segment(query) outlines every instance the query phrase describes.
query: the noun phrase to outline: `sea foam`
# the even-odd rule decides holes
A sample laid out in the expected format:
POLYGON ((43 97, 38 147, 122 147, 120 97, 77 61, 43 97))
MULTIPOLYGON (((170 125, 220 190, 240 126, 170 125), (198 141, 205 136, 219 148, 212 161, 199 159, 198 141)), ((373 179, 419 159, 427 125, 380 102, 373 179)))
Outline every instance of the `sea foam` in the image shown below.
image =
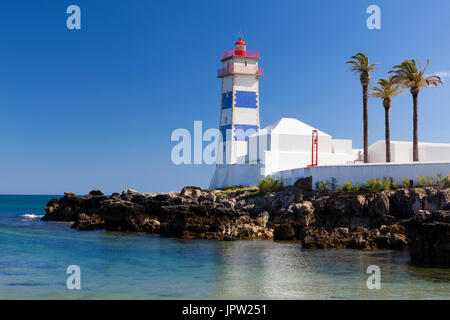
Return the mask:
POLYGON ((29 214, 25 214, 21 216, 22 218, 30 220, 39 219, 42 217, 43 217, 43 215, 29 214))

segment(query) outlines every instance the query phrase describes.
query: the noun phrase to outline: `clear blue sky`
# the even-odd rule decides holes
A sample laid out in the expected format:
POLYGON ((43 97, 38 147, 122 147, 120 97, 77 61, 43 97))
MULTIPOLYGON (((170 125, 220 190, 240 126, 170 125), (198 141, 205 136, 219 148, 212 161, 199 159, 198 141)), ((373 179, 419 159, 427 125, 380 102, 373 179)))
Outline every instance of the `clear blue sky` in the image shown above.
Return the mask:
MULTIPOLYGON (((170 141, 171 132, 177 128, 193 129, 193 120, 202 120, 205 128, 218 127, 221 83, 215 77, 222 51, 231 48, 241 29, 249 49, 260 49, 265 75, 260 82, 261 125, 265 126, 283 117, 294 117, 339 138, 351 138, 355 148, 362 147, 362 110, 359 78, 346 71, 345 60, 358 51, 368 52, 372 61, 381 63, 372 78, 384 77, 391 67, 406 58, 431 59, 429 72, 450 72, 450 1, 399 0, 395 1, 361 0, 331 1, 212 1, 157 1, 43 0, 39 1, 7 0, 0 3, 0 151, 0 193, 55 194, 70 191, 82 194, 98 187, 108 193, 131 187, 146 192, 178 190, 184 185, 208 186, 214 166, 201 165, 175 166, 170 160, 170 152, 175 143, 170 141), (72 32, 66 28, 66 7, 71 4, 80 5, 82 13, 82 30, 72 32), (368 30, 366 9, 371 3, 381 6, 382 30, 368 30)), ((450 142, 450 88, 445 77, 444 87, 426 90, 419 96, 419 140, 434 142, 450 142)), ((406 94, 393 100, 391 136, 392 140, 412 140, 412 115, 411 96, 406 94)), ((384 137, 384 115, 380 100, 370 99, 369 104, 369 144, 384 137)))

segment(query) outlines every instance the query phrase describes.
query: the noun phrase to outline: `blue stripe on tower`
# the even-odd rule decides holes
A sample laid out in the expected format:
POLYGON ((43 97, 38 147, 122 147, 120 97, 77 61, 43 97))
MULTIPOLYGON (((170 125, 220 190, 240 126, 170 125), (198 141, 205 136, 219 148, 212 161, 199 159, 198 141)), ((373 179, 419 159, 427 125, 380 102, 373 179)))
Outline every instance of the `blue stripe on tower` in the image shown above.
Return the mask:
POLYGON ((256 92, 250 91, 236 91, 235 97, 236 97, 235 103, 235 107, 242 108, 257 108, 257 96, 256 92))
POLYGON ((235 131, 234 140, 237 141, 248 141, 248 137, 258 132, 258 128, 260 128, 256 125, 248 125, 236 124, 234 125, 235 131))
POLYGON ((231 91, 227 93, 222 93, 222 109, 227 109, 232 107, 232 91, 231 91))
POLYGON ((231 130, 231 124, 226 125, 220 126, 220 130, 222 134, 222 137, 223 141, 226 141, 227 137, 226 133, 227 130, 231 130))

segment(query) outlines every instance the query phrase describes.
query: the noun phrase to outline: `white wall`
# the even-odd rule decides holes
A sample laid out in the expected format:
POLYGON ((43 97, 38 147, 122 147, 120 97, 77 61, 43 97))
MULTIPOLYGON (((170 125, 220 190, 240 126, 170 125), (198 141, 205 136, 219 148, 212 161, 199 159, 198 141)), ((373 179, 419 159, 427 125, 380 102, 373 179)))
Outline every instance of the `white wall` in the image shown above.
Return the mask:
MULTIPOLYGON (((281 134, 271 133, 271 142, 272 140, 270 151, 280 151, 303 152, 307 152, 311 153, 312 149, 312 139, 311 135, 299 135, 281 134)), ((331 136, 320 136, 319 139, 319 150, 318 148, 319 153, 332 153, 332 140, 331 136)))
POLYGON ((266 134, 258 134, 249 137, 248 151, 249 159, 250 163, 253 163, 257 161, 261 161, 263 164, 265 160, 264 154, 266 150, 270 150, 271 146, 271 136, 266 134))
POLYGON ((237 124, 259 125, 259 119, 258 114, 259 110, 256 108, 235 108, 234 111, 234 123, 237 124))
MULTIPOLYGON (((368 179, 376 178, 391 177, 399 184, 402 178, 406 178, 416 181, 417 179, 416 175, 428 176, 441 174, 443 177, 450 173, 450 162, 431 162, 429 163, 384 164, 341 165, 339 166, 322 166, 307 168, 301 168, 277 172, 270 174, 273 178, 282 179, 286 185, 292 185, 300 178, 311 176, 314 188, 316 181, 330 181, 334 178, 339 182, 351 181, 353 185, 357 184, 364 185, 368 179)), ((231 165, 217 166, 210 187, 215 188, 237 185, 244 185, 248 186, 257 184, 259 179, 267 175, 263 172, 263 165, 259 164, 254 165, 244 164, 235 164, 231 165)))
MULTIPOLYGON (((406 144, 392 144, 391 142, 391 162, 397 162, 401 163, 408 162, 412 162, 413 160, 412 149, 412 142, 410 145, 406 144)), ((377 159, 382 159, 379 161, 375 161, 378 162, 385 162, 386 158, 385 157, 385 142, 383 141, 379 144, 381 147, 377 159)), ((420 154, 420 147, 419 149, 419 161, 421 157, 420 154)))
POLYGON ((218 188, 234 186, 241 185, 249 186, 258 184, 258 181, 261 177, 261 165, 237 164, 229 165, 217 166, 213 177, 210 184, 210 188, 218 188))
POLYGON ((332 142, 332 152, 335 153, 344 153, 351 154, 352 152, 352 140, 337 139, 333 139, 332 142))
POLYGON ((243 73, 256 74, 256 73, 258 69, 258 64, 256 60, 255 59, 251 59, 239 58, 236 57, 234 61, 234 72, 241 73, 243 73), (247 61, 247 66, 245 66, 245 61, 247 61))
POLYGON ((224 77, 222 80, 222 93, 223 93, 227 92, 232 91, 233 82, 233 78, 232 75, 231 75, 224 77))
POLYGON ((227 108, 229 109, 223 109, 221 113, 221 119, 220 124, 221 126, 231 124, 232 122, 232 108, 227 108))
POLYGON ((235 78, 234 82, 234 86, 235 90, 244 91, 258 91, 258 83, 258 78, 253 75, 236 75, 235 78))
MULTIPOLYGON (((238 157, 245 156, 247 153, 247 142, 245 141, 233 141, 233 142, 235 146, 235 155, 236 159, 238 157)), ((236 160, 237 162, 237 159, 236 160)))
MULTIPOLYGON (((311 156, 311 152, 279 152, 265 151, 264 156, 265 154, 264 165, 265 163, 264 171, 264 175, 270 175, 276 172, 306 167, 311 164, 312 159, 311 156)), ((352 154, 339 153, 335 154, 333 153, 319 153, 318 161, 319 165, 333 165, 346 164, 352 160, 352 154)))
MULTIPOLYGON (((421 162, 440 161, 450 161, 450 144, 436 143, 419 143, 419 159, 421 162)), ((392 141, 391 144, 391 162, 398 163, 412 162, 413 160, 412 142, 392 141)), ((385 162, 386 159, 385 154, 385 140, 380 140, 369 146, 369 163, 376 163, 385 162)))
POLYGON ((284 171, 272 174, 273 177, 282 178, 286 184, 291 185, 298 179, 304 177, 312 176, 313 184, 313 188, 317 181, 330 181, 333 177, 339 182, 351 181, 353 185, 357 184, 364 185, 368 179, 378 178, 382 179, 383 177, 392 178, 399 184, 404 177, 416 181, 417 175, 428 176, 441 174, 443 177, 450 173, 450 162, 427 162, 429 163, 378 164, 345 165, 333 166, 322 166, 284 171))
POLYGON ((421 149, 419 146, 419 159, 424 159, 421 161, 441 161, 446 160, 450 161, 450 145, 446 146, 440 146, 424 145, 421 149))

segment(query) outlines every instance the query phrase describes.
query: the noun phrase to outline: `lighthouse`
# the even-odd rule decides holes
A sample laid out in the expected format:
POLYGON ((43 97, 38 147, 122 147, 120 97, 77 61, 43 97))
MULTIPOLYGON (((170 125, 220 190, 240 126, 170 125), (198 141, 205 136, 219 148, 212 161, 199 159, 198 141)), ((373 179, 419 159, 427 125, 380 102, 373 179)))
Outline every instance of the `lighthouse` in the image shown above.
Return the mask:
POLYGON ((259 108, 259 79, 263 74, 263 69, 259 67, 259 51, 255 50, 248 50, 245 42, 240 37, 233 48, 222 53, 222 68, 218 70, 217 77, 222 80, 221 91, 221 96, 220 119, 219 127, 222 134, 222 141, 219 142, 218 151, 218 164, 232 164, 237 163, 237 159, 247 154, 249 136, 259 132, 260 127, 259 108))

